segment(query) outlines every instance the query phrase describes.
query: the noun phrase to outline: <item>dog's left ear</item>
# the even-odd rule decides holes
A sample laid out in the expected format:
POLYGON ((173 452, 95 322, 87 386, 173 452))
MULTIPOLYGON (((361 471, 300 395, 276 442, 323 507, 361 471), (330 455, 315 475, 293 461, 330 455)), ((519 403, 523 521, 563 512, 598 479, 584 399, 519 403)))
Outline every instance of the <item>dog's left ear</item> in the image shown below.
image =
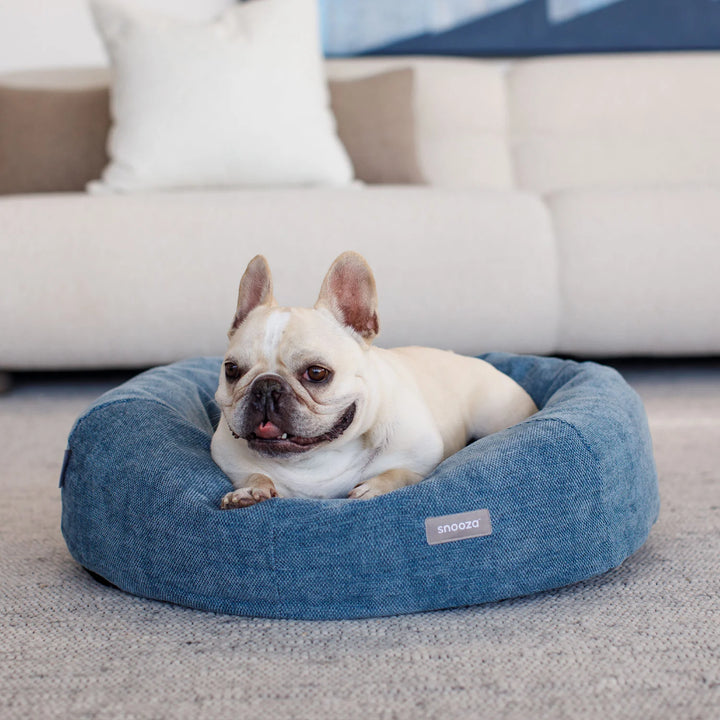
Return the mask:
POLYGON ((379 332, 379 325, 377 313, 377 292, 373 274, 368 264, 362 256, 353 252, 345 252, 334 261, 323 282, 315 308, 327 308, 340 323, 353 329, 370 344, 379 332))

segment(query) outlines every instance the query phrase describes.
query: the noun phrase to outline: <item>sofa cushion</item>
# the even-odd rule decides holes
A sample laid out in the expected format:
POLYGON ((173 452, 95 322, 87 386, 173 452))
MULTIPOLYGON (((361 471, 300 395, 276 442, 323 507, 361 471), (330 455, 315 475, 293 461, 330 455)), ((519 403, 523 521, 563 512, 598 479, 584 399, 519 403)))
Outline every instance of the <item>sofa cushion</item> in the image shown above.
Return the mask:
POLYGON ((365 182, 376 184, 420 184, 424 181, 418 164, 414 106, 414 71, 408 67, 346 82, 336 81, 330 83, 331 106, 337 123, 337 132, 351 159, 356 177, 365 182))
POLYGON ((509 101, 514 160, 519 187, 540 192, 587 187, 617 188, 667 184, 720 183, 720 94, 717 90, 720 73, 720 53, 633 55, 536 59, 515 63, 509 75, 509 101))
POLYGON ((92 5, 97 23, 113 63, 111 110, 113 121, 108 147, 111 160, 100 181, 90 187, 95 191, 134 191, 191 187, 302 185, 347 185, 352 179, 352 165, 335 132, 321 53, 315 0, 266 0, 235 5, 212 23, 194 24, 123 7, 111 1, 95 0, 92 5))
POLYGON ((617 372, 605 367, 546 358, 495 354, 485 358, 526 387, 541 411, 518 425, 480 439, 444 461, 424 482, 369 500, 272 499, 248 508, 220 511, 220 500, 233 486, 210 457, 210 440, 220 415, 213 398, 221 365, 221 358, 193 360, 149 371, 100 398, 81 416, 70 435, 62 484, 62 530, 71 554, 80 564, 118 587, 133 594, 217 612, 271 617, 334 619, 396 614, 480 603, 542 591, 582 580, 617 566, 643 544, 658 513, 658 494, 651 440, 642 403, 617 372), (470 521, 470 528, 460 540, 454 526, 470 521))
POLYGON ((105 147, 110 120, 108 102, 107 73, 103 70, 23 72, 0 77, 0 194, 66 191, 82 191, 89 180, 99 177, 108 160, 105 147))
POLYGON ((559 333, 559 351, 589 356, 633 354, 693 355, 714 354, 720 350, 720 325, 718 295, 720 271, 720 187, 693 187, 613 190, 570 190, 550 195, 547 200, 552 213, 558 248, 560 292, 563 300, 559 333))

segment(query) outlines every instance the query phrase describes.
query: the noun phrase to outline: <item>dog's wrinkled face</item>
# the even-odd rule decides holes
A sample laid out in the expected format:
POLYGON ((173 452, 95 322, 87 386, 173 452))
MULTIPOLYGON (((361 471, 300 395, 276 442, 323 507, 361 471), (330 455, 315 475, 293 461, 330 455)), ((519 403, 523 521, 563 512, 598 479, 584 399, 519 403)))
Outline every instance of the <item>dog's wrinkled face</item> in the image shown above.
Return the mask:
POLYGON ((361 376, 362 350, 356 341, 330 318, 315 310, 270 308, 262 307, 253 311, 236 331, 225 357, 222 377, 217 397, 232 433, 247 440, 252 449, 265 454, 301 453, 339 438, 351 425, 362 395, 363 384, 361 376))
POLYGON ((303 454, 333 442, 340 443, 359 434, 353 423, 364 402, 367 347, 377 331, 373 275, 362 278, 360 286, 351 279, 366 272, 352 255, 353 270, 349 275, 347 266, 330 270, 315 309, 277 307, 273 299, 269 270, 263 258, 256 258, 249 266, 241 283, 237 311, 230 333, 230 344, 225 356, 216 398, 233 436, 246 440, 250 449, 264 455, 276 457, 303 454), (344 298, 340 286, 349 287, 350 295, 344 298), (368 277, 372 292, 367 292, 368 277))

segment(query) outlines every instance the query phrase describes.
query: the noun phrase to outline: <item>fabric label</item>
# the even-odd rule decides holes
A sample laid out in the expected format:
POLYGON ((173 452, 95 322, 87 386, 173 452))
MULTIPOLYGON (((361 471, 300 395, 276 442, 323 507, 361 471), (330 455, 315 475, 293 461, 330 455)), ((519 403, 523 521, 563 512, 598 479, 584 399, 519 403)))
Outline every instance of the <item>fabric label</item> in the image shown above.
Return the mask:
POLYGON ((443 516, 426 518, 425 523, 426 535, 428 544, 432 545, 477 537, 486 536, 492 534, 492 526, 488 508, 473 511, 443 516))

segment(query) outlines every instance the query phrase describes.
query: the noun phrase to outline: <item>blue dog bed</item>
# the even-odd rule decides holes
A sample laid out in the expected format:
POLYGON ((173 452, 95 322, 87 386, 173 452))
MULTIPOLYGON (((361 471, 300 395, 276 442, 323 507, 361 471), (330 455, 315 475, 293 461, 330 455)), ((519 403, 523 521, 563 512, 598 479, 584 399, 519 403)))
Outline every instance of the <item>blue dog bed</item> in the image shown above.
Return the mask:
POLYGON ((218 358, 196 359, 150 370, 102 396, 78 420, 71 433, 62 476, 62 531, 72 556, 95 575, 124 590, 137 595, 216 612, 279 618, 334 619, 389 615, 475 604, 528 594, 577 582, 616 567, 643 544, 658 513, 659 501, 651 441, 642 402, 616 371, 596 364, 493 353, 484 358, 514 378, 531 394, 541 412, 518 425, 473 443, 445 461, 423 482, 368 501, 345 500, 272 499, 246 509, 219 510, 220 500, 233 487, 210 457, 209 444, 220 415, 213 398, 222 361, 218 358))

